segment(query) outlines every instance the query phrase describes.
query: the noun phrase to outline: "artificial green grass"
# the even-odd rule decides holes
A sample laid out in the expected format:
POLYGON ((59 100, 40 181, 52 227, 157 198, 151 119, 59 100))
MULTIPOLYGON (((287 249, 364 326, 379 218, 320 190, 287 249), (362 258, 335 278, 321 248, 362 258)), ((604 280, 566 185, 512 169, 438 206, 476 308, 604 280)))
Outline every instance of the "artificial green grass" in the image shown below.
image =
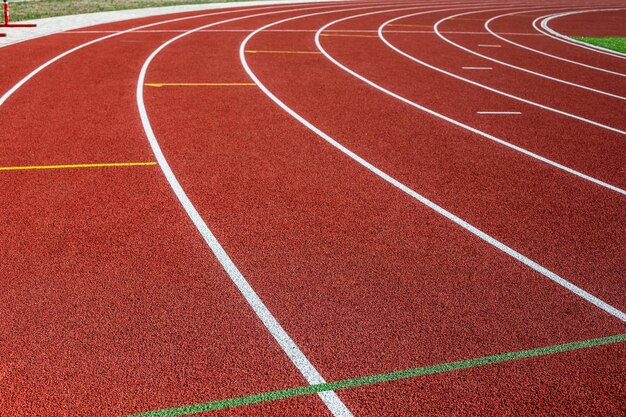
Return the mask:
POLYGON ((127 417, 177 417, 241 406, 290 398, 313 394, 321 392, 346 389, 439 373, 455 371, 505 362, 554 354, 599 346, 626 342, 626 333, 610 336, 560 344, 520 351, 507 352, 493 355, 415 368, 336 381, 319 384, 303 386, 233 398, 146 412, 132 415, 127 417))
POLYGON ((594 37, 574 36, 571 38, 581 41, 594 45, 613 50, 622 53, 626 53, 626 37, 594 37))
POLYGON ((220 3, 229 2, 244 1, 242 0, 33 0, 21 2, 10 3, 11 21, 17 21, 59 16, 98 12, 130 9, 165 6, 192 4, 220 3))

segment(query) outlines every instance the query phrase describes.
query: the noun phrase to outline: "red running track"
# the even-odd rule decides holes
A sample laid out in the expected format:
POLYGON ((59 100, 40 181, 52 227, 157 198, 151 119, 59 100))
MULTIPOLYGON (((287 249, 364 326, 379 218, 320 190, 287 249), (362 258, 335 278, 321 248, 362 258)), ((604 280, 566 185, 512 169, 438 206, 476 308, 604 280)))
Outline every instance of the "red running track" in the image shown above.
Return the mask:
MULTIPOLYGON (((184 31, 217 24, 177 39, 158 52, 147 68, 146 83, 196 83, 243 84, 142 87, 147 116, 164 156, 188 198, 235 265, 305 357, 327 382, 625 333, 623 321, 559 285, 389 184, 334 148, 268 98, 242 66, 239 47, 252 30, 293 17, 251 37, 245 49, 264 52, 244 53, 244 61, 268 90, 307 121, 407 186, 517 251, 621 311, 625 309, 624 195, 550 166, 399 101, 339 68, 316 48, 315 32, 328 23, 360 14, 380 12, 330 25, 320 41, 325 51, 349 69, 391 91, 456 120, 623 189, 624 135, 509 99, 415 63, 386 46, 375 32, 385 21, 408 13, 429 12, 386 29, 385 35, 395 46, 437 67, 458 68, 467 56, 435 35, 432 24, 446 16, 476 9, 452 1, 439 3, 341 3, 234 8, 114 36, 71 53, 38 72, 0 106, 0 117, 10 129, 0 132, 0 167, 63 164, 155 161, 137 106, 136 87, 142 65, 156 49, 184 31), (478 116, 477 110, 520 108, 522 115, 478 116)), ((0 171, 2 304, 0 335, 0 415, 125 415, 307 385, 305 378, 250 307, 205 241, 168 184, 159 165, 47 170, 0 171)), ((313 415, 412 415, 617 415, 624 400, 624 343, 336 391, 341 406, 329 406, 313 395, 226 409, 206 415, 313 415)), ((89 30, 107 32, 59 34, 0 49, 12 71, 2 82, 2 94, 35 68, 68 49, 118 31, 199 13, 105 24, 89 30)), ((534 80, 532 90, 508 69, 480 80, 515 90, 515 94, 618 126, 620 108, 612 99, 557 84, 545 89, 543 80, 534 80), (594 112, 590 103, 603 102, 603 113, 594 112)), ((447 32, 478 31, 492 12, 479 12, 480 21, 461 21, 447 32)), ((524 26, 497 24, 502 32, 532 31, 530 16, 524 26)), ((552 68, 553 60, 539 54, 532 59, 544 68, 552 68)), ((608 90, 616 84, 600 72, 596 81, 608 90)), ((454 33, 455 40, 492 36, 454 33)), ((592 28, 601 14, 584 15, 592 28)), ((545 48, 556 48, 554 39, 545 39, 545 48)), ((612 7, 611 2, 597 2, 598 9, 612 7)), ((484 10, 501 7, 485 1, 484 10)))

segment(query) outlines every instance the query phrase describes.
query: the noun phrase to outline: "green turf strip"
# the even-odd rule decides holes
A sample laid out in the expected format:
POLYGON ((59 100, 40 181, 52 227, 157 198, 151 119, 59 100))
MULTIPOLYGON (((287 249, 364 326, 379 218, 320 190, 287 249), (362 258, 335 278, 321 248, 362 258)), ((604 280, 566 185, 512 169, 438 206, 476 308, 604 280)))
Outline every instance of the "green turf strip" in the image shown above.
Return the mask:
POLYGON ((608 49, 623 53, 626 53, 626 37, 594 37, 574 36, 571 38, 581 41, 608 49))
POLYGON ((617 343, 626 341, 626 334, 610 336, 550 346, 521 351, 509 352, 482 357, 386 373, 354 378, 314 385, 305 386, 215 401, 136 414, 127 417, 168 417, 181 416, 216 410, 307 395, 325 391, 331 391, 368 385, 420 376, 476 367, 497 363, 558 353, 597 346, 617 343))

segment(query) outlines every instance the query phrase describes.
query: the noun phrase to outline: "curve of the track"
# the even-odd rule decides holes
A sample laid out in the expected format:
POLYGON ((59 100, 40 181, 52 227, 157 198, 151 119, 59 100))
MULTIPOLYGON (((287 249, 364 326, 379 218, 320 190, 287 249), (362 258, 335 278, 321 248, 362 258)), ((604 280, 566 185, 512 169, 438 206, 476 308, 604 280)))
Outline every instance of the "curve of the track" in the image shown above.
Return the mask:
MULTIPOLYGON (((218 398, 302 384, 303 380, 228 283, 224 273, 203 244, 155 170, 57 172, 10 172, 3 176, 3 242, 2 270, 13 278, 3 282, 3 308, 2 375, 3 390, 2 411, 12 415, 51 415, 55 414, 112 415, 158 408, 169 404, 196 402, 206 399, 207 391, 218 398), (28 258, 28 268, 20 262, 28 258), (33 305, 32 299, 45 300, 33 305)), ((148 53, 173 35, 167 33, 129 32, 113 35, 80 49, 75 45, 54 62, 32 62, 41 70, 4 94, 1 118, 10 129, 2 133, 3 166, 139 160, 152 159, 135 110, 134 89, 137 74, 148 53)), ((300 407, 324 414, 321 404, 306 398, 276 405, 273 412, 283 414, 300 407)), ((247 8, 188 16, 195 21, 223 19, 221 15, 246 15, 257 9, 247 8)), ((152 23, 171 30, 187 28, 187 21, 169 22, 162 18, 152 23)), ((101 26, 102 30, 126 30, 143 21, 101 26)), ((291 12, 296 6, 275 6, 261 9, 291 12)), ((33 45, 24 42, 21 46, 26 50, 33 45)), ((13 53, 25 53, 16 46, 13 53)))
POLYGON ((388 40, 384 33, 389 31, 389 28, 397 21, 415 15, 414 14, 400 16, 384 22, 378 29, 379 36, 384 43, 395 51, 409 59, 419 64, 459 80, 492 92, 541 109, 546 110, 586 123, 603 128, 616 133, 625 134, 626 132, 616 128, 573 114, 526 99, 522 97, 510 94, 505 91, 499 90, 473 80, 461 74, 462 67, 453 72, 447 70, 424 61, 424 55, 420 49, 417 50, 421 53, 410 54, 399 48, 388 40))
MULTIPOLYGON (((231 257, 295 340, 329 378, 352 376, 467 355, 531 343, 539 334, 577 334, 609 330, 587 322, 598 320, 613 330, 624 327, 591 306, 548 284, 545 280, 399 193, 331 148, 275 106, 259 90, 242 88, 213 90, 159 89, 146 91, 146 108, 163 151, 197 210, 214 231, 231 257), (455 351, 444 353, 427 335, 436 333, 455 351), (493 282, 500 284, 494 297, 482 292, 483 285, 493 290, 493 282), (575 329, 565 310, 580 312, 575 329), (477 272, 469 282, 459 271, 468 269, 477 272), (523 322, 527 335, 509 333, 523 322), (481 334, 480 343, 467 343, 472 334, 481 334), (210 179, 198 166, 211 166, 210 179), (436 313, 438 324, 428 323, 436 313), (185 115, 175 111, 181 108, 189 109, 185 115), (233 229, 233 225, 246 225, 245 229, 233 229), (504 313, 512 307, 516 315, 504 313)), ((313 54, 248 54, 251 67, 268 86, 297 109, 351 143, 368 142, 372 150, 398 158, 417 143, 403 145, 401 140, 381 141, 411 125, 410 131, 416 136, 415 120, 419 120, 424 131, 438 131, 440 140, 448 140, 450 128, 418 115, 341 75, 330 63, 313 54), (382 121, 381 108, 392 123, 382 121), (359 125, 366 124, 373 129, 367 133, 359 125)), ((172 79, 239 82, 246 79, 233 51, 242 40, 241 34, 225 33, 192 33, 161 52, 149 68, 149 83, 172 79), (231 45, 227 54, 211 49, 213 42, 231 45), (183 64, 176 61, 179 56, 191 57, 183 64)), ((583 214, 595 214, 587 199, 602 201, 602 216, 614 219, 619 206, 608 194, 573 182, 510 157, 498 167, 519 166, 511 178, 528 178, 521 192, 508 182, 500 184, 509 200, 531 191, 527 206, 538 205, 542 213, 565 226, 583 214), (558 214, 560 203, 539 198, 556 190, 562 195, 584 193, 574 204, 573 220, 558 214), (532 191, 533 184, 542 184, 549 179, 562 186, 536 192, 532 191)), ((248 46, 252 50, 315 52, 311 32, 294 32, 323 26, 330 17, 318 15, 272 26, 289 32, 260 32, 248 46)), ((441 162, 418 160, 429 169, 419 177, 455 177, 444 172, 458 168, 441 158, 441 162)), ((495 218, 508 227, 524 223, 515 209, 495 218)), ((619 286, 610 267, 602 273, 603 286, 619 286)), ((439 154, 463 143, 462 139, 444 148, 434 139, 427 144, 439 154)), ((488 165, 480 157, 474 168, 478 178, 488 165)), ((595 285, 572 266, 573 274, 590 286, 595 285)), ((493 185, 479 177, 473 190, 493 185)), ((565 233, 555 228, 555 241, 565 237, 565 233)), ((453 157, 464 152, 479 153, 462 146, 453 157)), ((472 202, 463 198, 454 203, 459 207, 472 202)), ((410 164, 395 160, 405 172, 410 164)), ((508 177, 494 171, 489 178, 508 177)), ((498 196, 489 203, 502 207, 498 196)), ((521 236, 516 239, 538 242, 533 238, 521 236)), ((542 221, 535 212, 531 221, 542 221)), ((383 402, 393 410, 393 401, 383 402)))
MULTIPOLYGON (((146 106, 165 155, 199 213, 290 336, 325 377, 335 379, 623 332, 620 323, 419 205, 335 151, 275 105, 258 88, 245 86, 238 88, 146 88, 146 106)), ((0 268, 11 276, 3 281, 0 378, 2 413, 9 415, 108 415, 135 412, 278 389, 306 383, 232 285, 156 168, 96 171, 4 172, 0 224, 4 232, 0 268)), ((529 168, 519 158, 495 150, 507 163, 494 162, 495 156, 459 159, 463 165, 472 159, 474 172, 440 157, 494 152, 490 143, 477 150, 454 128, 425 117, 345 76, 319 54, 249 54, 250 66, 280 97, 347 142, 377 152, 378 161, 415 179, 411 165, 419 160, 420 176, 432 176, 435 183, 425 187, 458 210, 477 211, 447 170, 463 175, 482 203, 497 206, 488 214, 514 243, 531 245, 533 235, 512 236, 526 219, 545 226, 537 213, 504 210, 501 198, 518 199, 507 180, 499 192, 484 180, 504 178, 487 164, 527 177, 525 204, 538 204, 536 210, 566 228, 577 229, 586 213, 595 227, 575 249, 562 230, 543 228, 581 257, 613 221, 621 200, 608 201, 607 194, 543 169, 529 168), (559 203, 542 201, 532 187, 549 179, 563 187, 541 188, 541 192, 578 193, 562 215, 559 203), (434 127, 441 142, 459 138, 443 146, 432 138, 416 147, 406 134, 423 138, 434 127), (427 144, 438 158, 428 159, 427 144), (583 206, 592 198, 596 210, 583 206)), ((172 32, 135 31, 108 38, 64 56, 19 87, 0 108, 0 117, 12 130, 0 132, 2 165, 147 160, 152 158, 134 102, 137 73, 152 51, 172 38, 172 32)), ((233 31, 195 32, 162 50, 148 71, 148 82, 250 82, 236 54, 247 32, 297 13, 298 6, 270 6, 266 9, 285 10, 283 17, 252 18, 219 26, 233 31)), ((604 356, 578 355, 594 369, 572 384, 557 372, 547 376, 561 392, 536 391, 535 399, 553 404, 567 397, 571 409, 613 411, 615 404, 605 377, 618 362, 620 350, 607 348, 604 356), (596 399, 591 406, 575 395, 577 387, 591 385, 596 399)), ((434 380, 430 397, 422 397, 417 382, 339 395, 358 415, 411 414, 444 400, 450 376, 434 380)), ((15 70, 2 84, 3 92, 58 54, 100 37, 97 33, 58 34, 1 49, 0 54, 28 57, 15 70)), ((254 49, 316 51, 312 30, 354 12, 334 12, 286 22, 274 28, 299 32, 260 32, 250 44, 254 49)), ((324 415, 329 412, 316 397, 303 397, 249 409, 233 410, 228 415, 262 412, 275 415, 324 415)), ((597 265, 598 288, 585 281, 585 271, 571 275, 584 261, 563 270, 600 294, 610 294, 616 284, 609 279, 612 265, 597 265)), ((507 391, 487 369, 482 377, 502 390, 490 397, 508 400, 484 404, 493 411, 526 401, 528 395, 507 391)), ((160 17, 99 26, 104 32, 166 21, 160 17)), ((503 368, 521 384, 540 386, 526 368, 503 368)), ((214 12, 201 17, 188 14, 196 28, 225 18, 214 12)), ((161 25, 163 29, 190 31, 190 21, 177 21, 161 25)), ((607 247, 622 237, 617 230, 604 236, 607 247)), ((556 258, 567 251, 549 247, 549 258, 562 267, 556 258)), ((570 357, 553 359, 554 369, 564 370, 570 357)), ((230 9, 231 16, 252 14, 251 8, 230 9)), ((358 22, 352 29, 376 30, 369 22, 358 22)))
MULTIPOLYGON (((576 47, 586 49, 595 53, 613 57, 619 59, 626 59, 626 54, 597 46, 587 44, 577 40, 572 39, 559 32, 554 30, 550 27, 550 23, 567 24, 572 17, 576 18, 579 14, 593 13, 600 16, 594 19, 603 26, 602 30, 599 32, 600 36, 611 36, 615 35, 620 36, 624 35, 623 24, 617 23, 624 18, 614 13, 616 12, 623 14, 625 9, 614 10, 604 10, 585 10, 566 13, 561 13, 547 16, 539 22, 534 22, 533 25, 538 31, 561 42, 576 46, 576 47)), ((589 28, 586 23, 583 29, 588 30, 589 28)), ((579 31, 581 26, 575 26, 579 31)), ((591 33, 586 34, 591 35, 591 33)))
MULTIPOLYGON (((604 63, 598 63, 598 58, 597 54, 590 54, 586 51, 575 48, 571 48, 568 44, 551 42, 549 37, 541 37, 541 42, 538 48, 534 48, 528 45, 523 41, 533 41, 534 37, 529 37, 515 41, 506 36, 502 36, 493 30, 494 25, 509 29, 513 26, 512 22, 519 22, 520 17, 524 18, 535 17, 528 14, 537 12, 533 10, 524 10, 495 16, 485 22, 485 29, 499 39, 516 46, 553 59, 563 62, 567 62, 590 69, 623 77, 626 77, 626 73, 616 71, 598 66, 604 63), (571 56, 575 52, 579 52, 578 56, 571 56), (522 13, 523 16, 517 16, 522 13), (563 55, 571 55, 568 57, 563 55), (583 62, 588 60, 588 63, 583 62), (550 52, 546 51, 547 48, 550 52)), ((544 17, 540 16, 531 21, 531 25, 536 28, 535 23, 544 17)), ((528 22, 522 22, 522 28, 524 24, 528 25, 528 22)), ((616 64, 613 60, 611 64, 616 64)))
POLYGON ((589 69, 579 67, 567 62, 560 65, 550 65, 550 61, 526 50, 518 48, 510 44, 502 44, 500 48, 484 48, 479 52, 471 37, 447 36, 440 33, 444 30, 459 29, 469 30, 476 27, 484 29, 485 22, 491 17, 496 16, 503 11, 512 11, 511 7, 507 9, 499 8, 477 12, 471 11, 447 16, 435 23, 434 28, 438 35, 445 41, 481 59, 500 66, 504 66, 519 74, 523 74, 540 82, 553 85, 559 88, 576 90, 580 89, 586 92, 620 101, 626 100, 623 80, 610 74, 599 74, 589 69), (490 17, 485 18, 484 14, 490 17))
MULTIPOLYGON (((599 96, 595 93, 563 85, 522 73, 506 67, 495 66, 490 61, 479 59, 467 52, 441 41, 437 41, 437 36, 426 34, 420 34, 420 38, 425 42, 428 54, 423 52, 408 35, 396 34, 388 36, 392 43, 408 54, 424 61, 433 66, 485 86, 543 105, 611 127, 624 131, 623 106, 620 101, 609 97, 599 96), (463 67, 493 68, 489 70, 470 70, 463 67)), ((444 34, 448 37, 456 36, 455 41, 475 44, 491 44, 485 39, 488 34, 478 35, 444 34)), ((434 25, 439 19, 434 15, 421 15, 402 20, 406 24, 434 25)), ((477 21, 463 22, 464 26, 470 23, 480 26, 481 18, 477 21)), ((500 48, 482 48, 486 49, 502 49, 500 48)))

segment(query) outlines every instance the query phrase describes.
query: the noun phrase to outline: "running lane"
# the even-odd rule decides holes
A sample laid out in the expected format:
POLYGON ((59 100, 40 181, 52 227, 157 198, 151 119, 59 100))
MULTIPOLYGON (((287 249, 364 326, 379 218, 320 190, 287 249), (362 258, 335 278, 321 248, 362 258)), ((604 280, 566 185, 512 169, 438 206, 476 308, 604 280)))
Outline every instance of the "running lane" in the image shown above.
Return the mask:
MULTIPOLYGON (((0 171, 0 274, 0 393, 0 414, 10 416, 80 415, 111 416, 280 389, 307 383, 243 299, 182 209, 156 165, 96 168, 0 171)), ((2 167, 82 163, 149 162, 154 159, 140 125, 134 94, 138 72, 149 53, 172 35, 167 33, 135 33, 112 38, 72 53, 36 75, 0 107, 0 118, 10 127, 0 135, 2 167)), ((316 396, 267 405, 259 409, 274 415, 301 414, 326 415, 330 414, 316 396)), ((246 10, 194 19, 192 27, 254 12, 246 10)), ((12 47, 18 57, 29 42, 12 47)), ((288 10, 296 6, 280 6, 274 10, 288 10)))
POLYGON ((607 36, 626 36, 626 30, 624 24, 626 20, 626 10, 612 10, 610 11, 598 11, 576 14, 572 14, 552 19, 549 23, 549 27, 559 33, 568 36, 596 36, 600 37, 607 36))
MULTIPOLYGON (((303 351, 329 380, 359 376, 623 332, 624 324, 464 231, 353 163, 276 106, 254 86, 239 64, 237 50, 246 34, 226 32, 197 32, 170 45, 154 59, 147 74, 147 84, 186 84, 144 88, 148 116, 164 153, 191 201, 237 264, 303 351)), ((450 171, 460 170, 470 187, 513 189, 476 154, 494 152, 488 143, 478 151, 469 145, 459 149, 456 143, 474 142, 460 138, 449 144, 457 131, 361 85, 342 73, 316 52, 311 32, 262 32, 248 44, 246 57, 255 73, 274 91, 342 141, 378 157, 378 161, 393 159, 408 177, 426 181, 444 180, 449 183, 436 191, 438 196, 455 198, 457 186, 450 171), (441 159, 428 159, 428 153, 458 157, 463 152, 470 154, 457 164, 441 159), (419 140, 404 144, 394 138, 407 129, 419 140), (422 158, 405 165, 402 155, 422 152, 422 158), (463 165, 472 157, 476 172, 469 178, 463 165), (485 169, 497 184, 485 182, 485 169)), ((503 169, 512 164, 513 179, 531 175, 522 191, 548 215, 554 204, 540 201, 532 181, 544 182, 548 173, 583 195, 574 203, 577 210, 591 194, 611 210, 611 195, 542 168, 522 166, 518 155, 501 153, 503 169)), ((362 403, 358 414, 375 415, 383 407, 391 414, 403 414, 396 401, 401 397, 411 398, 424 381, 415 379, 398 390, 381 385, 384 395, 368 398, 370 405, 362 403)), ((601 378, 613 378, 603 373, 577 376, 599 399, 595 407, 615 407, 614 399, 602 394, 601 378)), ((547 391, 531 391, 524 400, 556 402, 547 391)), ((496 217, 504 228, 522 222, 517 213, 509 211, 508 218, 496 217)), ((584 406, 585 396, 571 394, 572 409, 584 406)), ((471 204, 464 191, 450 210, 471 204)), ((532 372, 518 373, 524 384, 532 384, 532 372)), ((349 14, 335 12, 326 16, 326 22, 349 14)), ((312 24, 304 18, 297 26, 308 30, 312 24)), ((295 28, 294 21, 271 29, 295 28)), ((497 192, 491 203, 501 210, 497 192)), ((338 394, 351 401, 349 391, 338 394)), ((512 399, 519 408, 521 399, 512 399)), ((319 25, 320 15, 312 18, 319 25)))
MULTIPOLYGON (((486 56, 508 64, 527 69, 559 79, 594 88, 598 90, 624 96, 626 92, 624 84, 624 78, 617 75, 603 72, 564 61, 556 61, 552 58, 519 47, 503 41, 492 35, 481 38, 481 43, 475 44, 475 37, 454 36, 450 35, 450 39, 462 46, 486 56), (501 47, 484 47, 483 44, 498 45, 501 47)), ((487 31, 485 26, 487 21, 503 14, 519 12, 519 14, 508 16, 506 21, 499 27, 501 31, 520 32, 535 30, 532 25, 532 21, 537 17, 550 13, 550 10, 541 9, 537 11, 523 9, 504 9, 466 14, 443 22, 440 26, 441 30, 450 30, 487 31)), ((594 58, 590 64, 595 64, 617 72, 626 73, 624 62, 618 62, 613 58, 603 55, 594 58)), ((529 37, 537 41, 543 41, 550 45, 557 42, 553 39, 545 36, 529 37)), ((558 42, 562 48, 570 49, 570 45, 558 42)), ((566 9, 556 9, 552 13, 569 11, 566 9)))
MULTIPOLYGON (((298 61, 280 56, 251 55, 250 61, 268 87, 306 119, 400 181, 551 270, 619 306, 625 304, 622 275, 624 258, 623 196, 515 151, 411 107, 364 84, 323 58, 307 63, 305 74, 298 61)), ((454 115, 464 109, 462 101, 456 102, 453 111, 447 110, 452 96, 448 90, 454 84, 431 70, 421 75, 424 70, 396 54, 375 38, 329 36, 321 41, 329 53, 358 73, 431 107, 441 94, 445 99, 435 110, 454 115)), ((488 118, 495 127, 498 119, 512 132, 498 126, 501 138, 521 138, 526 129, 533 135, 532 125, 544 115, 535 112, 534 118, 517 115, 476 115, 476 103, 471 102, 465 117, 488 118)), ((612 164, 618 174, 610 179, 621 185, 625 183, 620 162, 625 151, 623 141, 608 138, 603 142, 587 142, 585 150, 606 144, 611 146, 600 158, 603 164, 612 164)), ((276 49, 285 42, 277 32, 261 32, 249 47, 253 49, 276 49)), ((290 42, 302 50, 311 49, 309 34, 290 34, 290 42)), ((561 134, 545 124, 546 130, 536 135, 547 141, 561 134)), ((463 94, 480 102, 482 89, 463 94)), ((564 154, 558 161, 567 165, 569 154, 564 154)), ((552 145, 553 156, 557 156, 559 148, 552 145)), ((495 107, 500 111, 511 108, 495 107)))
MULTIPOLYGON (((380 15, 367 16, 350 20, 360 21, 367 18, 375 26, 382 29, 383 44, 379 39, 335 38, 329 33, 323 33, 320 37, 331 53, 338 53, 339 61, 359 72, 371 50, 375 50, 377 67, 367 68, 366 77, 414 102, 460 122, 507 141, 573 169, 622 188, 626 185, 623 170, 624 135, 611 129, 609 125, 599 125, 593 121, 599 118, 592 114, 590 119, 582 119, 575 114, 563 112, 557 108, 547 108, 539 102, 526 100, 524 96, 513 96, 507 93, 511 88, 499 90, 490 89, 491 79, 506 76, 493 67, 471 66, 448 45, 439 43, 431 34, 399 33, 393 30, 397 21, 405 21, 406 11, 398 16, 380 15), (483 80, 475 80, 473 72, 487 72, 493 75, 483 80), (439 56, 446 53, 448 63, 444 67, 439 56)), ((331 30, 347 24, 349 20, 327 27, 331 30)), ((605 113, 621 114, 622 109, 607 109, 605 113)), ((543 94, 553 96, 553 92, 543 94)))
MULTIPOLYGON (((519 67, 542 74, 546 71, 548 76, 598 90, 594 91, 552 80, 500 64, 484 57, 488 57, 507 64, 517 56, 532 52, 506 44, 489 34, 480 35, 449 32, 477 31, 485 33, 484 24, 487 18, 503 11, 484 16, 474 15, 477 20, 447 19, 457 14, 448 13, 436 19, 434 15, 425 15, 401 20, 395 23, 410 24, 417 22, 424 25, 434 25, 441 20, 436 29, 441 32, 438 40, 422 39, 433 47, 441 47, 441 53, 429 55, 429 63, 456 73, 461 73, 468 78, 517 96, 624 130, 624 100, 597 92, 598 91, 624 97, 624 83, 622 78, 566 63, 553 64, 548 57, 541 57, 541 62, 550 63, 544 68, 537 68, 529 63, 520 63, 519 67), (510 56, 497 58, 503 48, 510 51, 510 56), (484 43, 501 45, 500 48, 479 47, 484 43), (582 79, 581 74, 593 71, 593 76, 582 79)), ((536 33, 533 28, 528 28, 527 33, 536 33)), ((609 67, 621 73, 620 67, 609 67)))
MULTIPOLYGON (((626 75, 626 61, 572 45, 557 39, 547 36, 518 36, 500 35, 521 45, 563 58, 617 72, 626 75)), ((607 19, 609 13, 594 12, 584 13, 577 22, 578 26, 574 30, 570 30, 565 33, 571 36, 626 36, 626 11, 613 11, 607 19)), ((543 11, 541 12, 528 10, 520 13, 520 15, 499 17, 491 22, 489 26, 495 33, 508 32, 512 29, 526 31, 533 27, 534 22, 539 27, 540 18, 549 14, 559 13, 564 11, 543 11)), ((593 78, 600 74, 588 73, 589 78, 593 78)), ((563 62, 558 60, 554 63, 563 62)))
MULTIPOLYGON (((54 34, 0 47, 0 68, 2 72, 0 79, 0 96, 25 76, 40 65, 62 53, 86 42, 109 35, 116 32, 128 30, 137 27, 151 25, 143 30, 164 30, 157 25, 161 22, 174 19, 191 18, 191 20, 184 20, 193 26, 193 16, 224 12, 222 9, 173 14, 168 16, 148 17, 105 24, 54 34)), ((228 10, 237 11, 243 8, 232 8, 228 10)), ((185 28, 189 27, 188 23, 185 23, 185 28)))

